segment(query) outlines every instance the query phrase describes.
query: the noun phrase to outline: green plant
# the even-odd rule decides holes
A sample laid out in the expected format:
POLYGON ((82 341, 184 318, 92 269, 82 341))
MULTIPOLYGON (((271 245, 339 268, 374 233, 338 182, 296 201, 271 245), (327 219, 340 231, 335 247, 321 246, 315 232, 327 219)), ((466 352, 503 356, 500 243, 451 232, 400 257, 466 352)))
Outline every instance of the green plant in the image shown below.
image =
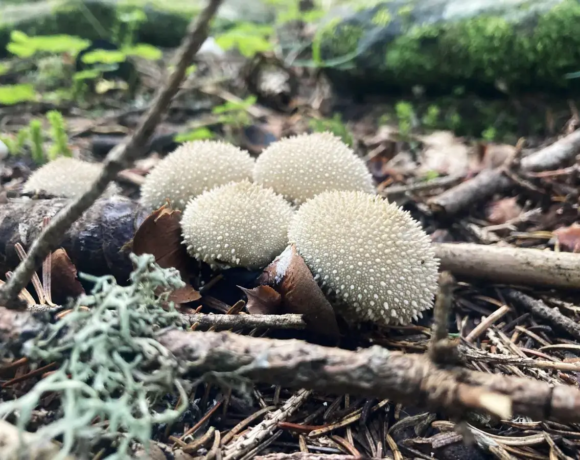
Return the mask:
POLYGON ((273 48, 271 37, 274 32, 273 27, 269 25, 260 25, 249 23, 240 23, 239 25, 224 32, 216 37, 216 44, 226 51, 235 47, 244 57, 253 57, 256 53, 268 51, 273 48))
POLYGON ((497 137, 497 130, 493 127, 490 126, 483 131, 481 135, 484 140, 488 142, 490 142, 494 141, 497 137))
POLYGON ((344 143, 350 146, 353 146, 353 137, 345 123, 342 120, 341 114, 335 113, 331 119, 316 119, 314 118, 309 121, 309 127, 316 132, 324 132, 329 131, 341 138, 344 143))
POLYGON ((19 130, 15 138, 7 136, 0 136, 0 140, 6 145, 10 154, 15 156, 21 154, 29 138, 29 128, 25 127, 19 130))
POLYGON ((132 46, 135 42, 135 35, 139 24, 147 20, 146 14, 140 9, 133 8, 127 9, 121 7, 117 9, 116 20, 112 28, 112 40, 120 46, 132 46))
POLYGON ((399 131, 402 136, 408 136, 411 132, 415 123, 414 124, 415 115, 413 107, 411 103, 401 101, 395 105, 395 109, 399 127, 399 131))
POLYGON ((36 93, 33 85, 29 84, 17 84, 15 85, 10 85, 0 86, 0 104, 7 105, 12 105, 17 104, 23 102, 34 101, 36 98, 36 93))
POLYGON ((246 110, 255 103, 257 99, 255 96, 250 96, 243 100, 238 102, 229 101, 219 106, 217 106, 212 109, 212 113, 218 116, 218 121, 224 125, 238 129, 250 124, 251 120, 246 110))
POLYGON ((46 157, 43 146, 42 131, 42 123, 38 120, 32 120, 29 125, 30 139, 31 154, 32 158, 36 164, 41 164, 45 162, 46 157))
POLYGON ((30 37, 23 32, 15 30, 11 32, 10 37, 11 40, 6 48, 11 53, 22 58, 28 58, 38 53, 46 53, 57 54, 66 52, 75 55, 82 50, 90 45, 90 41, 68 35, 51 35, 30 37))
POLYGON ((160 328, 181 326, 182 322, 172 303, 164 310, 169 293, 185 285, 176 269, 161 269, 150 254, 139 256, 131 254, 131 258, 135 267, 128 286, 118 286, 113 276, 96 277, 81 275, 95 285, 91 295, 78 299, 72 312, 48 327, 26 345, 28 359, 37 362, 57 362, 60 366, 56 372, 38 382, 30 391, 20 398, 0 404, 0 417, 16 413, 18 429, 23 430, 30 421, 34 410, 47 394, 59 397, 54 402, 60 405, 56 418, 33 433, 34 440, 44 442, 57 438, 62 442, 58 460, 72 454, 85 455, 82 448, 102 441, 115 443, 115 454, 108 456, 106 460, 121 460, 130 457, 130 445, 137 440, 148 450, 154 424, 172 423, 178 419, 188 405, 188 397, 178 377, 178 364, 168 351, 154 338, 160 328), (180 399, 176 407, 177 394, 180 399))
POLYGON ((64 119, 61 113, 55 110, 47 112, 47 118, 51 128, 51 135, 53 142, 53 144, 49 151, 49 159, 53 160, 60 155, 61 156, 72 157, 72 153, 68 145, 68 137, 66 133, 66 127, 64 119))
POLYGON ((209 130, 209 129, 205 127, 201 127, 187 132, 177 134, 174 138, 174 141, 178 143, 183 143, 189 141, 193 141, 207 139, 212 139, 215 137, 213 132, 209 130))
POLYGON ((430 105, 427 110, 427 111, 423 117, 423 123, 427 128, 434 129, 437 125, 439 120, 440 110, 438 106, 434 105, 430 105))

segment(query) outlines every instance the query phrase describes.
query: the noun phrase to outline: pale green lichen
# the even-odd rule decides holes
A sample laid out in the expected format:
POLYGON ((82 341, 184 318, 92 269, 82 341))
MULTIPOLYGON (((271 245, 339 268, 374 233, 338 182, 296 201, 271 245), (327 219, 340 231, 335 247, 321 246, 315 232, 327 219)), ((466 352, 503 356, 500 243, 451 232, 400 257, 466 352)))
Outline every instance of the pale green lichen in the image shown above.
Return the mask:
POLYGON ((171 305, 168 311, 163 308, 168 293, 184 285, 176 269, 161 269, 150 255, 132 256, 135 267, 127 287, 118 286, 112 276, 96 277, 83 276, 96 284, 92 294, 78 300, 72 312, 48 327, 47 333, 26 345, 27 355, 32 362, 58 362, 61 366, 56 372, 41 380, 26 394, 18 399, 0 404, 0 417, 13 413, 18 416, 18 428, 24 429, 30 420, 32 412, 47 394, 60 395, 60 406, 55 420, 39 428, 34 434, 34 439, 45 442, 56 438, 63 440, 59 460, 106 439, 113 443, 116 453, 105 458, 119 460, 128 458, 130 446, 135 440, 148 448, 154 424, 169 423, 178 419, 187 406, 188 399, 178 378, 177 364, 168 351, 154 339, 156 331, 161 328, 181 325, 180 316, 171 305), (178 408, 173 408, 178 395, 181 401, 178 408), (167 394, 175 394, 174 400, 168 401, 167 394), (88 306, 91 310, 87 311, 82 306, 88 306))

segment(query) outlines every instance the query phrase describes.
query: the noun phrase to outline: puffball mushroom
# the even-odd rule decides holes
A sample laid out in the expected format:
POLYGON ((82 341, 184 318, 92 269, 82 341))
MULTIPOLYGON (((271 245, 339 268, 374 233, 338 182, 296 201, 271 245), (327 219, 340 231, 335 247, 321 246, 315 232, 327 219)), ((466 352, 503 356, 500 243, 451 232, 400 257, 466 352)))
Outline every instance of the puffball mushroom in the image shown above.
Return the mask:
POLYGON ((293 212, 291 205, 271 190, 245 180, 220 186, 204 193, 192 200, 186 207, 182 217, 182 232, 189 254, 196 259, 209 263, 213 267, 230 267, 237 266, 249 268, 261 268, 271 262, 287 245, 288 225, 293 212))
POLYGON ((304 134, 283 139, 272 144, 263 151, 256 161, 253 177, 255 182, 272 189, 290 201, 298 205, 323 192, 331 190, 358 191, 370 193, 374 193, 375 189, 372 178, 364 162, 338 137, 328 132, 304 134))
POLYGON ((380 325, 407 324, 421 316, 423 311, 432 307, 437 285, 439 264, 427 235, 409 213, 377 196, 359 192, 330 191, 321 194, 302 205, 292 219, 289 229, 289 238, 319 282, 345 318, 357 322, 371 321, 380 325))
POLYGON ((203 140, 184 143, 158 163, 146 177, 141 189, 142 204, 150 208, 156 209, 161 207, 168 199, 174 209, 183 210, 189 201, 205 191, 228 183, 251 179, 254 161, 249 153, 231 144, 221 141, 203 140))
MULTIPOLYGON (((42 191, 51 195, 70 198, 76 198, 88 190, 101 173, 103 166, 100 164, 86 162, 78 159, 67 157, 60 157, 47 163, 32 173, 24 185, 23 192, 28 193, 36 193, 42 191)), ((111 184, 105 193, 111 196, 119 191, 117 185, 111 184)))

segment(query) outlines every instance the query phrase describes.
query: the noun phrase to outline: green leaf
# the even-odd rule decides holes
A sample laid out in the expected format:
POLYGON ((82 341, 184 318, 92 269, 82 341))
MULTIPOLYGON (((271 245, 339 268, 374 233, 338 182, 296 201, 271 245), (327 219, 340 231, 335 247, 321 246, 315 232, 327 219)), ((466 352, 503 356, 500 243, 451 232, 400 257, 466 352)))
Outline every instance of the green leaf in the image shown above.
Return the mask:
POLYGON ((126 60, 126 56, 124 52, 120 51, 100 50, 96 50, 87 53, 82 56, 82 61, 87 64, 101 63, 105 64, 118 63, 122 62, 126 60))
POLYGON ((5 47, 9 52, 21 58, 27 58, 35 54, 36 50, 27 44, 14 43, 10 43, 5 47))
POLYGON ((189 76, 193 74, 197 70, 197 66, 195 65, 190 65, 186 70, 186 76, 189 76))
POLYGON ((6 73, 10 70, 10 66, 8 64, 0 63, 0 75, 2 75, 6 73))
POLYGON ((35 100, 36 95, 34 89, 33 85, 29 84, 19 84, 15 85, 10 85, 0 86, 0 104, 7 105, 11 105, 16 104, 22 102, 31 101, 35 100))
POLYGON ((243 23, 231 29, 216 37, 216 44, 225 50, 236 48, 246 57, 251 57, 257 53, 271 50, 274 46, 269 39, 273 32, 273 27, 268 25, 260 25, 248 23, 243 23))
POLYGON ((90 69, 78 72, 73 75, 73 79, 76 81, 95 79, 96 78, 100 75, 100 71, 97 69, 90 69))
POLYGON ((212 114, 221 114, 229 112, 242 111, 256 103, 257 97, 253 95, 248 97, 242 101, 238 102, 227 102, 223 105, 217 106, 212 109, 212 114))
POLYGON ((162 52, 157 48, 153 46, 148 44, 141 43, 136 45, 128 47, 123 48, 123 52, 127 55, 137 56, 145 59, 152 60, 159 60, 162 56, 162 52))
POLYGON ((13 30, 10 35, 10 37, 11 41, 15 42, 20 43, 24 42, 29 39, 28 35, 25 33, 21 31, 17 30, 13 30))
POLYGON ((207 128, 206 127, 202 127, 189 132, 182 133, 178 134, 174 137, 174 141, 178 143, 183 143, 183 142, 214 138, 214 133, 207 128))
POLYGON ((74 55, 90 45, 90 41, 73 36, 61 34, 62 35, 55 35, 37 36, 31 37, 20 31, 11 31, 11 41, 7 46, 8 51, 20 57, 29 57, 38 52, 61 53, 67 52, 74 55))

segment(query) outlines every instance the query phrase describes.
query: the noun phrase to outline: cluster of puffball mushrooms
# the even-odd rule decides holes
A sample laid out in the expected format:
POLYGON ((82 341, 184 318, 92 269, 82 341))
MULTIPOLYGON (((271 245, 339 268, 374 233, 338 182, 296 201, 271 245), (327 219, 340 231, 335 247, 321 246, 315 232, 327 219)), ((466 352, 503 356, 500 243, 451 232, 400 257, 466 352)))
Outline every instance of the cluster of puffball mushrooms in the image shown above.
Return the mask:
MULTIPOLYGON (((370 321, 379 325, 408 324, 432 306, 437 283, 438 263, 428 236, 410 214, 376 194, 372 178, 364 162, 339 138, 330 133, 313 133, 286 138, 269 145, 255 161, 248 152, 226 142, 210 140, 187 142, 161 160, 146 177, 141 189, 141 201, 147 208, 156 209, 169 202, 172 208, 182 211, 181 221, 183 240, 190 255, 216 269, 235 267, 258 269, 266 266, 293 243, 329 299, 349 320, 357 322, 370 321)), ((25 186, 25 191, 43 190, 52 194, 73 197, 83 192, 100 172, 98 166, 63 157, 48 164, 33 174, 25 186)))

